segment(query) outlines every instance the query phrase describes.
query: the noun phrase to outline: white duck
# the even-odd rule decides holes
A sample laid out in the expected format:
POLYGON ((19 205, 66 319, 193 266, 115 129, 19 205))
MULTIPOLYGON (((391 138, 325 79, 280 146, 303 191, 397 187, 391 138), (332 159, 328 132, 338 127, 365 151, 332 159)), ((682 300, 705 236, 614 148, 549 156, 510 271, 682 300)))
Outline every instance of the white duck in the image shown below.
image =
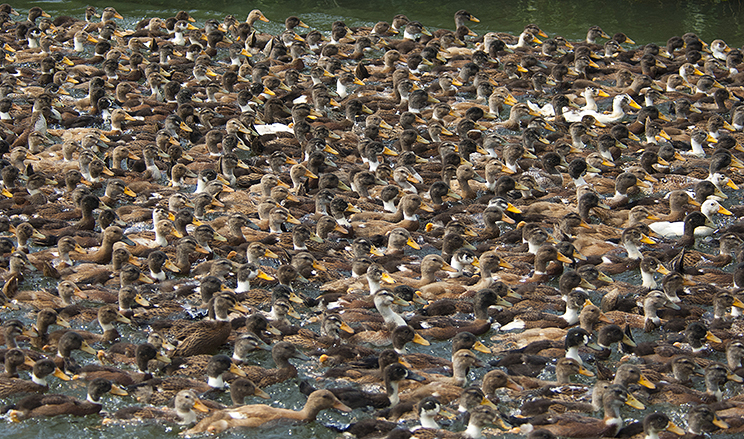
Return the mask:
POLYGON ((601 113, 597 111, 585 110, 565 112, 564 116, 567 122, 580 122, 584 116, 589 115, 593 116, 598 122, 605 123, 612 123, 620 121, 625 116, 625 112, 622 107, 622 103, 627 103, 631 108, 639 110, 641 107, 627 94, 618 94, 613 100, 612 113, 609 114, 601 113))
MULTIPOLYGON (((684 233, 684 221, 672 222, 662 221, 651 223, 649 226, 654 232, 664 237, 668 238, 681 237, 684 233)), ((713 215, 720 213, 726 215, 732 215, 732 213, 721 205, 717 200, 709 199, 704 202, 701 207, 701 212, 713 223, 713 215)), ((695 229, 695 236, 709 236, 713 234, 715 230, 711 227, 705 226, 700 226, 695 229)))

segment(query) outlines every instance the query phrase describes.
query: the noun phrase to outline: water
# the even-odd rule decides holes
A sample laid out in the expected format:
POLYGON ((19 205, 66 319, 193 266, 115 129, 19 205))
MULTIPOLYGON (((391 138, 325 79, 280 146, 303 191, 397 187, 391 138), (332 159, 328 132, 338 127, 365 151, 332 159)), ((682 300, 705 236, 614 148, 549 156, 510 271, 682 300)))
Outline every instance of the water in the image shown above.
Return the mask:
MULTIPOLYGON (((501 0, 496 7, 485 7, 466 2, 447 0, 389 0, 362 2, 354 0, 288 0, 241 2, 219 0, 210 2, 207 8, 202 0, 150 0, 102 2, 99 7, 114 6, 131 24, 145 17, 167 17, 183 9, 201 21, 210 18, 222 19, 227 13, 243 20, 252 9, 259 8, 272 23, 259 23, 261 30, 278 31, 288 15, 296 15, 313 28, 330 32, 330 23, 341 19, 349 26, 370 25, 382 20, 390 22, 395 14, 401 13, 424 24, 428 28, 454 28, 453 12, 464 8, 480 19, 481 23, 469 23, 470 28, 480 34, 489 31, 500 31, 518 34, 527 23, 536 23, 550 35, 559 34, 569 39, 583 39, 590 25, 600 25, 609 35, 622 31, 641 45, 650 42, 664 45, 670 36, 693 32, 708 42, 716 38, 724 39, 732 48, 744 45, 744 6, 736 1, 631 0, 612 2, 600 0, 563 1, 551 0, 501 0)), ((90 3, 77 0, 63 1, 11 2, 18 11, 25 11, 32 6, 39 6, 54 16, 65 14, 80 17, 84 9, 90 3)))
MULTIPOLYGON (((347 0, 283 0, 243 2, 212 1, 207 8, 202 0, 183 0, 179 2, 159 0, 109 1, 98 7, 113 6, 125 17, 123 27, 131 27, 144 17, 173 15, 180 9, 187 10, 200 23, 209 18, 223 19, 226 14, 232 14, 242 21, 253 8, 260 8, 272 22, 258 24, 261 30, 276 33, 283 29, 283 19, 290 15, 296 15, 313 28, 329 33, 332 21, 343 20, 349 26, 370 26, 379 20, 391 21, 395 14, 401 13, 421 22, 429 29, 454 28, 453 13, 464 7, 480 19, 481 23, 469 23, 472 30, 480 34, 490 31, 519 33, 527 23, 536 23, 551 36, 559 34, 570 40, 583 39, 589 26, 599 24, 609 35, 622 31, 639 44, 651 42, 664 45, 670 36, 694 32, 707 42, 717 38, 723 39, 732 47, 741 47, 744 41, 744 7, 737 1, 689 1, 674 0, 608 2, 600 0, 567 1, 547 0, 500 0, 497 7, 479 7, 470 3, 439 0, 411 1, 390 0, 363 2, 347 0)), ((102 426, 98 418, 93 416, 86 418, 63 418, 32 421, 16 424, 4 422, 0 431, 0 438, 43 437, 58 439, 70 437, 111 439, 122 436, 135 436, 141 438, 176 438, 181 427, 171 425, 145 424, 102 426)), ((320 414, 318 422, 296 426, 281 426, 268 429, 225 433, 222 437, 283 438, 287 436, 333 438, 337 434, 323 425, 343 425, 371 416, 359 410, 347 415, 330 410, 320 414)), ((66 15, 80 17, 88 2, 68 0, 64 1, 13 2, 13 6, 24 15, 31 6, 40 6, 53 16, 66 15)), ((273 396, 270 405, 300 409, 306 399, 299 395, 294 381, 263 389, 273 396)), ((430 347, 415 345, 410 350, 446 356, 450 354, 450 343, 433 342, 430 347)), ((64 383, 52 378, 52 391, 62 391, 84 398, 84 385, 64 383)), ((105 410, 110 411, 133 404, 132 398, 107 397, 103 398, 105 410)), ((300 376, 313 378, 323 372, 315 363, 299 364, 300 376)), ((119 327, 124 338, 136 342, 144 341, 144 334, 127 327, 119 327)), ((650 407, 643 411, 623 410, 624 417, 639 419, 652 410, 667 407, 650 407)), ((669 414, 678 425, 686 425, 683 416, 688 407, 682 407, 669 414)), ((3 318, 20 318, 29 321, 26 311, 5 312, 3 318)), ((34 288, 48 287, 50 283, 33 278, 25 287, 34 288)), ((622 275, 622 281, 639 284, 638 275, 622 275)), ((91 322, 75 328, 100 331, 95 323, 91 322)), ((81 363, 92 362, 92 356, 75 353, 81 363)), ((315 295, 317 285, 310 284, 305 287, 308 294, 315 295)), ((472 379, 478 379, 486 371, 478 370, 471 374, 472 379)), ((709 250, 709 245, 703 242, 700 249, 709 250)), ((318 324, 311 324, 310 328, 318 332, 318 324)), ((638 334, 640 341, 644 341, 645 334, 638 334)), ((477 353, 485 361, 489 356, 477 353)), ((549 372, 544 378, 555 379, 549 372)), ((509 401, 505 393, 501 401, 509 401)), ((253 400, 249 403, 261 403, 265 401, 253 400)), ((481 338, 488 344, 489 336, 481 338)), ((740 200, 729 200, 735 205, 740 200)), ((229 403, 225 396, 221 402, 229 403)))

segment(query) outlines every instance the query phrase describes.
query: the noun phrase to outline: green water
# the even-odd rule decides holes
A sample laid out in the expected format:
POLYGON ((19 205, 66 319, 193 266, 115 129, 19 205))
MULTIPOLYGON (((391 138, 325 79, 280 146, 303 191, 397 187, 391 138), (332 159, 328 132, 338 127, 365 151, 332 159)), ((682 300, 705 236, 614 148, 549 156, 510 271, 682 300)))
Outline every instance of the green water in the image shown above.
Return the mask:
POLYGON ((69 0, 64 1, 11 2, 21 12, 32 6, 40 6, 54 16, 61 14, 80 16, 85 7, 92 3, 100 7, 113 6, 131 23, 145 17, 170 16, 183 8, 198 19, 216 18, 220 19, 229 13, 242 20, 254 7, 262 10, 271 23, 259 23, 260 28, 269 31, 278 30, 287 16, 296 15, 309 25, 320 30, 330 31, 330 23, 336 20, 344 20, 348 26, 369 25, 382 20, 390 22, 395 14, 401 13, 432 28, 454 28, 453 13, 460 9, 466 9, 482 21, 469 26, 479 34, 489 31, 520 32, 527 23, 536 23, 551 36, 558 34, 570 39, 582 39, 590 25, 600 25, 609 35, 622 31, 641 45, 650 42, 664 44, 670 36, 693 32, 708 42, 716 38, 724 39, 732 48, 744 44, 744 6, 736 1, 655 0, 619 1, 587 0, 572 1, 562 0, 505 0, 476 3, 447 0, 386 0, 365 2, 356 0, 285 0, 242 2, 218 0, 209 2, 198 0, 111 1, 102 3, 69 0))
MULTIPOLYGON (((343 20, 350 26, 370 26, 381 19, 390 22, 395 14, 406 14, 410 19, 419 20, 429 29, 454 28, 453 13, 463 7, 480 19, 481 23, 471 23, 471 29, 480 34, 490 31, 519 33, 527 23, 536 23, 551 36, 559 34, 571 40, 583 39, 589 26, 599 24, 609 35, 622 31, 641 45, 650 42, 662 44, 671 36, 693 31, 708 42, 721 37, 732 47, 740 47, 744 41, 744 6, 735 1, 617 1, 502 0, 489 5, 486 1, 475 5, 463 2, 434 0, 402 1, 389 0, 364 2, 343 0, 293 1, 282 0, 249 2, 185 0, 179 2, 159 0, 148 1, 139 0, 127 2, 115 1, 95 5, 101 8, 113 5, 125 18, 123 25, 128 28, 143 18, 156 16, 167 17, 182 9, 186 10, 201 23, 208 18, 221 19, 230 13, 242 21, 253 8, 261 9, 271 22, 257 24, 262 30, 275 33, 281 30, 285 16, 296 15, 313 28, 329 32, 332 21, 343 20)), ((135 437, 144 438, 176 437, 181 428, 173 425, 143 424, 101 427, 99 418, 89 417, 84 419, 66 418, 32 421, 16 424, 0 420, 0 438, 43 437, 50 439, 135 437)), ((323 424, 344 425, 371 415, 356 409, 351 415, 328 411, 321 414, 317 422, 300 426, 283 426, 270 429, 227 433, 222 437, 276 438, 289 436, 331 438, 337 436, 323 424)), ((13 6, 24 15, 31 6, 40 6, 53 16, 70 15, 81 17, 84 9, 90 2, 70 1, 14 2, 13 6)), ((294 381, 263 389, 272 395, 271 405, 300 409, 305 399, 297 393, 294 381)), ((414 346, 411 351, 431 353, 445 357, 450 355, 450 343, 435 342, 430 347, 414 346)), ((55 378, 52 391, 59 390, 84 398, 85 390, 81 384, 61 384, 55 378)), ((134 403, 132 398, 104 398, 105 409, 111 411, 134 403)), ((313 377, 323 372, 315 363, 300 364, 300 376, 313 377)), ((130 328, 121 328, 122 336, 136 342, 142 341, 143 334, 130 328)), ((681 407, 670 414, 676 423, 686 425, 682 418, 688 407, 681 407)), ((651 407, 643 412, 625 410, 624 417, 639 419, 648 411, 662 407, 651 407)), ((15 317, 28 319, 24 312, 3 315, 3 319, 15 317)), ((93 357, 75 353, 81 363, 91 362, 93 357)), ((81 328, 99 332, 96 324, 90 323, 81 328)), ((472 374, 473 380, 478 378, 486 371, 480 370, 472 374)), ((636 275, 626 281, 640 283, 636 275)), ((306 294, 315 295, 311 285, 306 294)), ((489 360, 488 356, 478 353, 482 359, 489 360)), ((488 344, 490 334, 482 339, 488 344)), ((318 331, 317 323, 310 328, 318 331)))

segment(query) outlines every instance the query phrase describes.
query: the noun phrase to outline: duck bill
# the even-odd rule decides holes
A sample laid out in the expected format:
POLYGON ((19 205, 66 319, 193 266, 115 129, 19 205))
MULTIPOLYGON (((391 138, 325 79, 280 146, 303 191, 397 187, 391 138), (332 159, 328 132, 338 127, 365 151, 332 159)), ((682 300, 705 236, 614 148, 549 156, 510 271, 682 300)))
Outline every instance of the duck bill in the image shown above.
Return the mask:
POLYGON ((579 374, 589 377, 594 377, 595 375, 594 373, 587 369, 582 366, 579 369, 579 374))
POLYGON ((573 260, 572 260, 564 255, 560 252, 558 252, 557 255, 557 260, 561 262, 568 263, 573 263, 573 260))
POLYGON ((251 312, 251 310, 243 305, 239 304, 237 304, 231 308, 233 310, 237 312, 246 313, 246 314, 251 312))
POLYGON ((625 404, 632 407, 640 410, 644 410, 646 408, 643 404, 630 394, 628 394, 627 401, 626 399, 625 404))
POLYGON ((344 322, 342 322, 340 328, 342 330, 348 333, 353 334, 355 333, 354 329, 344 322))
POLYGON ((582 278, 579 285, 580 286, 583 288, 594 290, 596 289, 596 286, 590 283, 584 279, 582 278))
POLYGON ((624 335, 622 341, 622 343, 626 345, 631 347, 635 347, 637 346, 635 342, 626 335, 624 335))
POLYGON ((638 384, 650 389, 655 389, 656 387, 649 379, 642 374, 641 375, 638 381, 638 384))
POLYGON ((143 273, 140 273, 138 280, 144 283, 151 284, 155 281, 143 273))
POLYGON ((375 256, 384 256, 384 253, 382 252, 374 246, 373 245, 370 249, 370 254, 374 255, 375 256))
POLYGON ((524 390, 524 388, 511 379, 507 377, 507 382, 505 387, 516 391, 520 391, 524 390))
POLYGON ((156 360, 167 364, 171 364, 171 360, 170 358, 159 353, 157 353, 155 358, 156 360))
POLYGON ((267 331, 274 335, 281 335, 281 331, 280 331, 276 328, 273 326, 269 325, 267 328, 267 331))
POLYGON ((657 269, 656 271, 663 275, 666 275, 672 273, 667 268, 662 265, 660 265, 657 269))
POLYGON ((514 266, 508 262, 503 260, 500 260, 498 264, 500 268, 510 269, 514 268, 514 266))
POLYGON ((199 400, 197 399, 194 404, 193 408, 201 412, 205 413, 209 412, 209 408, 205 405, 199 400))
MULTIPOLYGON (((166 260, 165 264, 164 265, 165 268, 173 272, 180 272, 181 270, 173 263, 169 260, 166 260)), ((144 305, 142 306, 146 306, 148 305, 144 305)))
POLYGON ((602 313, 600 313, 599 320, 600 321, 611 324, 614 324, 614 320, 613 322, 606 314, 602 313))
POLYGON ((210 253, 207 249, 202 246, 198 244, 197 244, 195 248, 195 251, 199 253, 206 254, 210 254, 210 253))
POLYGON ((120 396, 127 396, 129 395, 127 391, 117 385, 113 384, 112 385, 111 389, 109 392, 110 394, 120 396))
POLYGON ((415 333, 413 341, 414 343, 425 346, 429 346, 430 344, 430 342, 417 333, 415 333))
POLYGON ((428 305, 428 301, 422 297, 422 293, 419 291, 415 291, 412 298, 412 302, 417 303, 423 305, 428 305))
POLYGON ((340 401, 336 401, 332 406, 333 408, 343 412, 351 412, 352 410, 351 408, 344 404, 340 401))
POLYGON ((707 331, 706 336, 705 338, 709 341, 713 342, 714 343, 722 343, 721 339, 711 332, 709 331, 707 331))
POLYGON ((257 275, 257 278, 263 279, 269 281, 273 281, 275 278, 269 275, 263 271, 261 270, 260 269, 257 275))
POLYGON ((492 352, 489 348, 479 341, 476 341, 474 345, 473 344, 473 349, 480 352, 489 354, 492 352))
POLYGON ((67 328, 70 328, 71 326, 69 322, 63 318, 58 316, 55 323, 60 326, 67 328))
POLYGON ((712 422, 714 425, 722 429, 728 429, 729 427, 729 425, 725 422, 716 416, 714 416, 714 418, 712 422))
POLYGON ((56 367, 52 375, 64 381, 70 381, 71 377, 64 373, 61 369, 57 368, 56 367))
POLYGON ((508 202, 507 208, 506 210, 513 213, 518 214, 522 213, 522 211, 514 206, 513 204, 509 203, 508 202))
POLYGON ((420 245, 415 242, 410 236, 407 241, 407 245, 417 250, 419 250, 421 249, 420 245))
POLYGON ((721 214, 728 215, 732 215, 732 212, 731 212, 722 206, 720 206, 717 212, 721 214))
POLYGON ((744 302, 737 298, 735 296, 732 305, 733 306, 739 308, 744 309, 744 302))
POLYGON ((246 373, 236 365, 234 363, 232 364, 231 365, 229 371, 234 374, 239 376, 244 377, 246 376, 246 373))
POLYGON ((254 395, 263 399, 269 399, 271 398, 269 394, 262 390, 257 387, 256 387, 254 391, 254 395))
POLYGON ((293 308, 290 307, 290 308, 286 314, 298 320, 302 319, 301 318, 300 314, 293 308))
POLYGON ((496 302, 496 305, 501 306, 505 308, 512 308, 514 305, 503 298, 499 296, 496 302))
POLYGON ((81 346, 80 349, 81 350, 89 354, 93 355, 97 355, 97 352, 85 341, 83 341, 81 346))
POLYGON ((726 184, 726 185, 732 189, 737 190, 739 189, 738 185, 737 185, 730 179, 729 178, 726 184))
POLYGON ((128 324, 132 323, 130 319, 124 316, 119 313, 116 318, 116 322, 117 321, 121 323, 128 324))
MULTIPOLYGON (((395 283, 395 281, 388 273, 384 273, 381 275, 381 279, 385 282, 391 284, 395 283)), ((407 306, 407 302, 406 301, 406 305, 403 306, 407 306)))
POLYGON ((289 299, 291 302, 298 303, 303 303, 302 299, 295 294, 294 292, 290 292, 289 299))

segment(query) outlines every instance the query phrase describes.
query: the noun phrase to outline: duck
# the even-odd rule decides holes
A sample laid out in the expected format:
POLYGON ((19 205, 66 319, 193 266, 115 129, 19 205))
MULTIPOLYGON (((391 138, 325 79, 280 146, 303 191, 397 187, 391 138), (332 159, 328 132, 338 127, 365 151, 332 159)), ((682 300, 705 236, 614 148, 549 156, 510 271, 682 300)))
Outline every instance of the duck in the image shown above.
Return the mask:
MULTIPOLYGON (((341 402, 353 409, 371 406, 377 408, 382 408, 390 406, 396 406, 400 401, 400 397, 398 391, 401 382, 405 380, 424 381, 424 377, 410 370, 401 364, 396 362, 386 366, 383 371, 383 380, 386 393, 375 393, 367 392, 354 388, 345 387, 329 389, 341 402)), ((308 395, 316 390, 304 381, 304 385, 299 386, 301 392, 308 395)))
POLYGON ((602 401, 604 412, 604 419, 598 419, 569 413, 548 418, 549 424, 538 426, 558 436, 573 437, 580 438, 584 437, 613 436, 621 429, 623 421, 620 415, 620 409, 624 404, 640 410, 646 408, 621 385, 612 385, 605 391, 602 401))
MULTIPOLYGON (((684 235, 684 221, 678 222, 655 222, 648 225, 657 234, 664 237, 679 237, 684 235)), ((716 213, 720 213, 724 215, 731 215, 730 211, 722 206, 718 201, 710 199, 703 202, 701 206, 701 213, 706 217, 708 223, 712 222, 712 216, 716 213)), ((703 224, 694 229, 695 236, 709 236, 714 232, 715 228, 710 226, 706 226, 703 224)))
POLYGON ((310 360, 307 356, 299 352, 294 345, 288 342, 278 342, 272 348, 272 358, 277 368, 275 369, 266 369, 259 366, 245 366, 241 368, 246 375, 246 378, 255 383, 259 388, 263 388, 273 384, 285 381, 294 377, 297 375, 297 369, 289 361, 289 359, 297 359, 305 361, 310 360))
POLYGON ((211 434, 218 434, 233 428, 242 427, 258 427, 272 421, 290 420, 306 422, 313 421, 321 410, 332 408, 345 412, 350 412, 351 408, 342 403, 329 390, 317 390, 310 395, 303 409, 299 411, 272 407, 265 405, 247 405, 232 409, 226 409, 218 412, 204 419, 191 429, 186 430, 183 434, 190 435, 207 432, 211 434))
POLYGON ((98 402, 105 392, 125 396, 126 392, 104 379, 92 380, 88 385, 87 400, 81 401, 73 397, 65 395, 32 395, 19 400, 8 413, 9 418, 14 422, 20 422, 27 419, 38 417, 48 417, 64 415, 83 416, 100 413, 103 405, 98 402))
POLYGON ((210 409, 200 401, 195 391, 190 389, 185 389, 177 392, 174 402, 174 410, 164 410, 151 407, 131 407, 120 409, 113 413, 113 417, 108 417, 103 420, 103 425, 110 425, 125 420, 153 420, 175 422, 180 425, 193 425, 198 419, 195 409, 206 414, 210 409))
POLYGON ((497 410, 491 407, 483 405, 473 408, 470 412, 470 416, 466 430, 460 433, 456 433, 444 430, 436 430, 430 427, 422 428, 415 430, 415 436, 423 438, 436 438, 440 437, 449 439, 453 439, 462 437, 476 439, 484 438, 483 431, 487 425, 496 425, 506 429, 506 427, 497 410))
MULTIPOLYGON (((0 394, 5 398, 21 393, 45 393, 49 390, 48 377, 52 375, 64 381, 68 381, 72 379, 55 365, 53 361, 48 359, 40 359, 35 362, 27 361, 32 363, 32 369, 30 379, 31 381, 17 378, 3 378, 0 382, 0 394)), ((10 354, 6 353, 6 362, 10 354)))

